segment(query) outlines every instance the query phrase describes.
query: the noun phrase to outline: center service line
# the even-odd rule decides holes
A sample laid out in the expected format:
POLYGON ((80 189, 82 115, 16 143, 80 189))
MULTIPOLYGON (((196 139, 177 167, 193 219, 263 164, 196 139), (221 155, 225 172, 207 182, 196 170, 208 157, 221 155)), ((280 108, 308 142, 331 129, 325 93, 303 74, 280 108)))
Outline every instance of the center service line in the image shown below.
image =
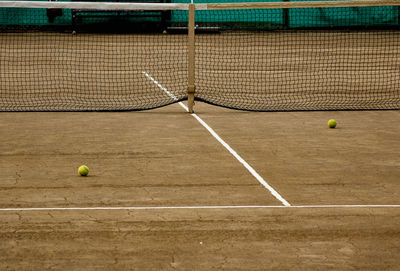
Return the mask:
MULTIPOLYGON (((278 192, 263 179, 248 163, 234 150, 221 138, 219 136, 208 124, 203 121, 200 117, 193 113, 192 115, 202 126, 206 128, 213 137, 219 142, 239 161, 266 189, 270 191, 271 194, 285 206, 291 206, 289 202, 284 199, 278 192)), ((170 97, 177 101, 177 97, 174 95, 164 87, 151 76, 146 72, 142 72, 145 76, 166 93, 170 97)), ((181 102, 179 102, 179 105, 184 108, 188 113, 189 109, 181 102)))

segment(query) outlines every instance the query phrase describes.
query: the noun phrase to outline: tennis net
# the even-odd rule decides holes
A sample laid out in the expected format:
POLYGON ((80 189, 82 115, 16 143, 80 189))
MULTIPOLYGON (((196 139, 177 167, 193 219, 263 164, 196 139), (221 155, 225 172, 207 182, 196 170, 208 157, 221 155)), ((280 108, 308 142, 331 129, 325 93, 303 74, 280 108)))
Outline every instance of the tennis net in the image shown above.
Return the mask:
POLYGON ((189 4, 171 3, 113 3, 0 1, 0 111, 107 111, 151 109, 188 99, 193 88, 190 82, 194 80, 195 100, 235 109, 259 111, 338 110, 400 109, 400 4, 394 0, 380 1, 356 1, 239 3, 194 4, 195 16, 189 16, 189 4), (195 41, 190 38, 190 18, 195 18, 195 41), (190 58, 191 50, 195 55, 194 60, 190 58))

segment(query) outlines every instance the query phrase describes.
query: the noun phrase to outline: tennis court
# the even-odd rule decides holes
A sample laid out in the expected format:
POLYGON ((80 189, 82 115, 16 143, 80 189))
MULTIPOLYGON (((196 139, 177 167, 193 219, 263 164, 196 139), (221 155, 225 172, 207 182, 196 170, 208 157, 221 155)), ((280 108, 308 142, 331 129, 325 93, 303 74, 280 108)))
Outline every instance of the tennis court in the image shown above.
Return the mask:
POLYGON ((178 104, 151 111, 111 113, 3 113, 1 124, 1 222, 1 269, 97 269, 267 269, 353 269, 396 269, 399 237, 399 169, 398 124, 400 114, 396 111, 250 113, 217 108, 198 103, 197 107, 201 118, 263 178, 292 207, 287 207, 267 189, 190 114, 184 114, 178 104), (79 177, 75 171, 80 164, 87 164, 91 171, 89 177, 79 177), (336 129, 326 128, 326 120, 333 117, 339 121, 336 129))
MULTIPOLYGON (((251 32, 247 31, 196 34, 196 64, 190 65, 186 35, 172 33, 106 34, 100 33, 0 32, 0 60, 0 197, 0 270, 11 270, 275 270, 397 270, 400 238, 400 125, 399 59, 400 38, 398 29, 343 31, 319 30, 308 31, 251 32), (196 97, 195 114, 188 114, 188 70, 192 67, 195 72, 196 97), (88 177, 79 177, 77 170, 83 163, 91 169, 88 177), (335 119, 339 124, 334 130, 327 127, 328 119, 335 119), (225 107, 241 109, 279 112, 256 112, 233 110, 225 107), (111 112, 70 112, 66 111, 115 111, 111 112)), ((50 6, 65 5, 61 2, 50 2, 50 6)))

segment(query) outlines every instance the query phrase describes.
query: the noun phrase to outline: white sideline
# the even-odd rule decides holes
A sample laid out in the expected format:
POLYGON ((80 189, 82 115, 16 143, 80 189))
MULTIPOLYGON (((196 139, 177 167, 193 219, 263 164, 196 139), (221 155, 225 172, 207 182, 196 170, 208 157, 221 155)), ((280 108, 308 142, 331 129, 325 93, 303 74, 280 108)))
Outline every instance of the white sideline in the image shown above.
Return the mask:
POLYGON ((55 207, 33 208, 0 208, 0 212, 11 211, 70 211, 77 210, 75 211, 94 210, 163 210, 167 209, 171 210, 182 209, 243 209, 250 208, 254 209, 258 208, 263 209, 295 209, 318 208, 400 208, 400 205, 392 204, 394 205, 311 205, 285 206, 279 205, 280 206, 265 205, 254 205, 232 206, 153 206, 111 207, 55 207))
MULTIPOLYGON (((208 125, 199 117, 195 114, 191 114, 200 124, 208 130, 210 134, 228 150, 247 170, 263 185, 266 189, 270 191, 271 194, 285 206, 290 206, 290 203, 283 198, 278 192, 263 179, 248 163, 234 150, 208 125)), ((174 95, 159 83, 151 76, 146 72, 141 72, 149 79, 172 98, 177 101, 177 97, 174 95)), ((181 102, 178 103, 188 112, 188 108, 181 102)))

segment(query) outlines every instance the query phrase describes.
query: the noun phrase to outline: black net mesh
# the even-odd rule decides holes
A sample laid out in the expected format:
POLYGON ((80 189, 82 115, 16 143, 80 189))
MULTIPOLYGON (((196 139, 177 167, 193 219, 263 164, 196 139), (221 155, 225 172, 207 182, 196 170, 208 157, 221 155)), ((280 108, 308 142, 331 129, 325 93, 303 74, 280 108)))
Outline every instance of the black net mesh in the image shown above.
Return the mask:
POLYGON ((150 21, 144 22, 144 16, 151 16, 154 12, 146 12, 94 11, 90 15, 88 11, 80 10, 85 16, 79 19, 71 17, 73 12, 78 16, 78 10, 63 9, 50 23, 46 9, 9 8, 0 10, 0 20, 3 24, 0 36, 0 111, 94 111, 151 109, 173 103, 186 98, 187 86, 187 36, 179 34, 163 34, 164 25, 160 24, 162 17, 152 17, 150 21))
POLYGON ((399 13, 398 7, 350 8, 272 9, 202 11, 196 13, 198 29, 216 27, 220 30, 213 34, 196 35, 196 98, 212 104, 238 109, 268 111, 314 110, 394 109, 400 108, 400 46, 399 13))
MULTIPOLYGON (((195 74, 196 100, 231 108, 258 111, 330 110, 400 109, 400 19, 399 7, 384 6, 378 7, 217 10, 196 10, 195 74)), ((108 10, 29 8, 0 8, 0 111, 102 111, 151 109, 187 99, 187 84, 188 63, 187 30, 188 10, 145 11, 141 10, 122 11, 108 10)))

